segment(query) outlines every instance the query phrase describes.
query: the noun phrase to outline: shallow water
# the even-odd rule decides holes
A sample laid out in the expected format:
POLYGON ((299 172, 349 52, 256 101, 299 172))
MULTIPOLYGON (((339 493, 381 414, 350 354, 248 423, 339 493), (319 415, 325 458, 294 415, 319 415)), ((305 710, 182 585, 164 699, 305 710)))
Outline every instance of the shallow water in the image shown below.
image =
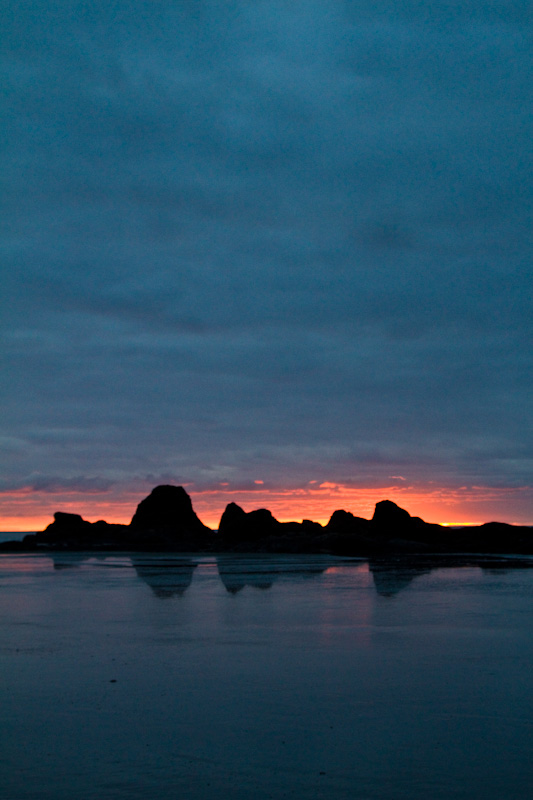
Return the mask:
POLYGON ((62 800, 68 798, 191 798, 311 798, 375 800, 523 799, 529 795, 533 771, 533 569, 429 568, 418 565, 303 556, 105 556, 64 554, 59 556, 7 555, 0 558, 0 648, 1 690, 0 795, 7 800, 62 800))

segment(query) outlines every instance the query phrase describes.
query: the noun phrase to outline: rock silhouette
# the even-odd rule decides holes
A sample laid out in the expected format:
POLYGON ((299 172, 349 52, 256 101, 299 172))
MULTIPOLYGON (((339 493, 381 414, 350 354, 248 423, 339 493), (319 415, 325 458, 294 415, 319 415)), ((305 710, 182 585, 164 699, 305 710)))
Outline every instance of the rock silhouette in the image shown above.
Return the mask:
POLYGON ((24 537, 22 542, 7 542, 0 545, 0 552, 75 550, 162 552, 193 552, 308 553, 372 557, 395 553, 442 554, 461 553, 502 554, 533 554, 533 527, 494 522, 454 530, 422 520, 388 500, 377 502, 372 520, 363 519, 341 509, 334 512, 325 527, 310 520, 299 522, 279 522, 267 508, 246 512, 233 502, 229 504, 222 515, 218 531, 214 531, 203 524, 194 511, 190 497, 182 486, 163 485, 155 487, 147 498, 141 501, 129 525, 113 525, 101 520, 92 524, 77 514, 57 512, 52 523, 42 532, 24 537))
POLYGON ((241 507, 234 503, 230 503, 223 513, 219 525, 219 534, 229 542, 240 542, 265 538, 279 533, 281 524, 273 516, 271 512, 266 509, 260 509, 246 513, 241 507))
POLYGON ((351 513, 344 510, 335 510, 326 526, 326 530, 340 534, 345 533, 349 534, 354 533, 367 533, 369 530, 369 521, 365 519, 355 516, 351 513))
POLYGON ((93 523, 83 520, 80 515, 61 512, 55 512, 54 517, 54 522, 47 526, 45 530, 36 534, 25 537, 23 542, 30 544, 34 543, 37 546, 57 546, 63 548, 91 548, 96 546, 104 548, 113 544, 127 542, 128 526, 109 524, 103 520, 93 523))
POLYGON ((211 533, 210 529, 201 522, 193 509, 191 498, 182 486, 161 485, 154 488, 149 496, 140 503, 130 523, 131 528, 137 530, 162 530, 174 532, 179 535, 184 532, 188 534, 202 534, 211 533))

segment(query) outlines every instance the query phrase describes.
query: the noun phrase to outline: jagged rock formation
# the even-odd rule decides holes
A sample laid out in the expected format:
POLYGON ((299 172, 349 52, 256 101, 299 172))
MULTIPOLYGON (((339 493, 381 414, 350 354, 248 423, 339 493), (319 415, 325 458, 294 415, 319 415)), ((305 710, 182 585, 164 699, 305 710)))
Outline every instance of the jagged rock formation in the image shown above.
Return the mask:
POLYGON ((102 521, 91 523, 84 520, 80 515, 57 512, 54 516, 54 522, 43 531, 32 537, 25 537, 24 542, 29 546, 38 546, 57 547, 69 549, 81 548, 116 549, 131 549, 144 551, 209 549, 209 542, 214 533, 200 521, 193 509, 191 499, 183 487, 171 486, 158 486, 138 506, 129 526, 125 525, 112 525, 102 521))
POLYGON ((235 503, 229 503, 222 515, 218 529, 219 533, 226 541, 239 542, 261 539, 279 533, 281 524, 277 521, 268 509, 258 509, 248 513, 235 503))
POLYGON ((77 538, 84 538, 85 535, 90 535, 91 524, 82 519, 81 515, 62 512, 56 512, 54 515, 54 522, 49 525, 46 529, 48 541, 62 541, 65 536, 71 535, 77 538))
POLYGON ((81 515, 61 512, 55 512, 54 517, 54 522, 47 526, 45 530, 34 535, 25 537, 24 542, 38 546, 57 546, 61 548, 82 548, 105 547, 117 542, 124 543, 127 539, 127 526, 109 524, 103 520, 93 523, 83 520, 81 515))
POLYGON ((267 508, 246 512, 233 502, 228 505, 221 517, 218 534, 204 525, 193 510, 191 499, 183 487, 166 485, 156 487, 138 506, 129 526, 108 524, 104 521, 89 523, 79 515, 57 512, 52 523, 41 533, 26 536, 22 542, 7 542, 0 546, 0 551, 71 550, 115 550, 184 552, 237 552, 322 553, 370 557, 406 553, 432 554, 482 553, 533 554, 533 528, 494 523, 454 530, 425 522, 388 500, 377 503, 372 520, 366 520, 343 510, 336 510, 325 527, 308 519, 301 522, 279 522, 267 508))
POLYGON ((225 550, 234 551, 265 552, 323 552, 324 528, 318 523, 307 519, 300 522, 279 522, 268 509, 258 509, 247 513, 239 506, 231 502, 222 514, 218 530, 221 542, 225 550))
POLYGON ((369 528, 369 521, 360 517, 356 517, 351 513, 344 510, 336 510, 332 515, 326 526, 326 531, 342 534, 361 533, 368 532, 369 528))

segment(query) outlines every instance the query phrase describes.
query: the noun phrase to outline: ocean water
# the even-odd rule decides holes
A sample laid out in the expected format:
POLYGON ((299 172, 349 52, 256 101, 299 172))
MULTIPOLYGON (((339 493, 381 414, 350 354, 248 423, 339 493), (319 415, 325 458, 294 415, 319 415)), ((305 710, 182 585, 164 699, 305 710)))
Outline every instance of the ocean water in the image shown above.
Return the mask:
POLYGON ((26 536, 28 532, 22 532, 16 531, 18 532, 0 532, 0 543, 11 541, 21 541, 26 536))
POLYGON ((418 564, 304 556, 104 556, 66 554, 59 556, 9 555, 0 556, 0 739, 0 796, 5 800, 126 799, 283 798, 347 800, 523 800, 530 795, 533 775, 533 570, 524 568, 427 568, 418 564))

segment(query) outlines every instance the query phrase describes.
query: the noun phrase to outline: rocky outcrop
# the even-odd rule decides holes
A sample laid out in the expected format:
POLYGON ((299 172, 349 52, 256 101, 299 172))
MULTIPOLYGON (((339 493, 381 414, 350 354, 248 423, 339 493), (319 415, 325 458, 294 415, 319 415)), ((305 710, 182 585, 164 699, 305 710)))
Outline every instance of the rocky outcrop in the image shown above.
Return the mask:
POLYGON ((47 541, 62 541, 71 536, 75 538, 79 538, 89 534, 91 528, 91 524, 83 519, 81 515, 62 512, 56 512, 54 515, 54 522, 49 525, 42 534, 36 534, 42 539, 46 538, 47 541))
POLYGON ((257 509, 247 513, 239 506, 231 502, 223 512, 218 529, 220 546, 222 550, 249 552, 323 552, 324 528, 318 523, 307 519, 300 522, 279 522, 268 509, 257 509))
POLYGON ((58 512, 54 515, 54 521, 45 530, 23 540, 24 549, 44 548, 126 550, 153 551, 209 549, 214 533, 199 520, 193 509, 190 497, 182 487, 172 486, 158 486, 139 505, 129 525, 112 525, 102 520, 91 524, 77 514, 58 512))
POLYGON ((212 547, 213 532, 201 522, 193 509, 191 498, 182 486, 161 485, 154 488, 149 496, 140 502, 130 523, 131 539, 142 545, 144 549, 148 549, 151 542, 160 549, 191 551, 198 550, 208 550, 212 547))
POLYGON ((210 529, 201 522, 193 509, 191 499, 183 487, 170 485, 161 485, 154 488, 149 496, 140 503, 130 523, 131 528, 137 530, 165 530, 180 533, 185 532, 189 534, 204 534, 211 533, 210 529))
POLYGON ((116 543, 122 544, 127 538, 127 526, 109 524, 102 520, 95 523, 91 523, 83 519, 80 515, 62 512, 55 512, 54 517, 54 522, 48 525, 46 529, 32 537, 25 537, 24 542, 33 543, 37 546, 56 546, 60 548, 91 548, 96 546, 101 547, 111 546, 116 543))
POLYGON ((336 510, 332 515, 326 526, 326 530, 331 533, 336 533, 347 534, 369 532, 369 521, 360 517, 355 516, 351 513, 344 510, 336 510))
POLYGON ((232 545, 247 542, 252 545, 263 539, 274 536, 281 532, 282 527, 269 510, 265 509, 258 509, 247 513, 239 506, 234 503, 229 503, 222 515, 218 530, 220 537, 227 543, 232 545))
POLYGON ((495 523, 453 530, 426 522, 387 500, 377 503, 372 520, 364 519, 344 510, 335 511, 325 527, 310 520, 299 522, 279 522, 267 508, 246 512, 233 502, 228 505, 221 518, 217 534, 204 525, 193 510, 191 499, 183 487, 166 485, 157 487, 138 506, 129 525, 114 525, 101 521, 90 524, 77 514, 57 512, 52 523, 43 532, 25 537, 23 542, 8 542, 0 545, 0 551, 71 550, 113 550, 184 552, 220 552, 321 553, 368 557, 407 553, 432 554, 477 553, 533 554, 533 528, 495 523))
POLYGON ((478 526, 470 526, 454 530, 445 529, 447 533, 442 538, 442 548, 458 552, 483 553, 533 554, 533 528, 529 526, 517 526, 499 522, 491 522, 478 526))
POLYGON ((232 502, 226 506, 221 518, 218 529, 219 534, 224 535, 233 530, 241 530, 246 523, 247 513, 239 506, 232 502))
POLYGON ((381 529, 389 527, 404 527, 410 524, 412 518, 410 514, 393 502, 388 500, 377 502, 372 520, 373 526, 381 529))

